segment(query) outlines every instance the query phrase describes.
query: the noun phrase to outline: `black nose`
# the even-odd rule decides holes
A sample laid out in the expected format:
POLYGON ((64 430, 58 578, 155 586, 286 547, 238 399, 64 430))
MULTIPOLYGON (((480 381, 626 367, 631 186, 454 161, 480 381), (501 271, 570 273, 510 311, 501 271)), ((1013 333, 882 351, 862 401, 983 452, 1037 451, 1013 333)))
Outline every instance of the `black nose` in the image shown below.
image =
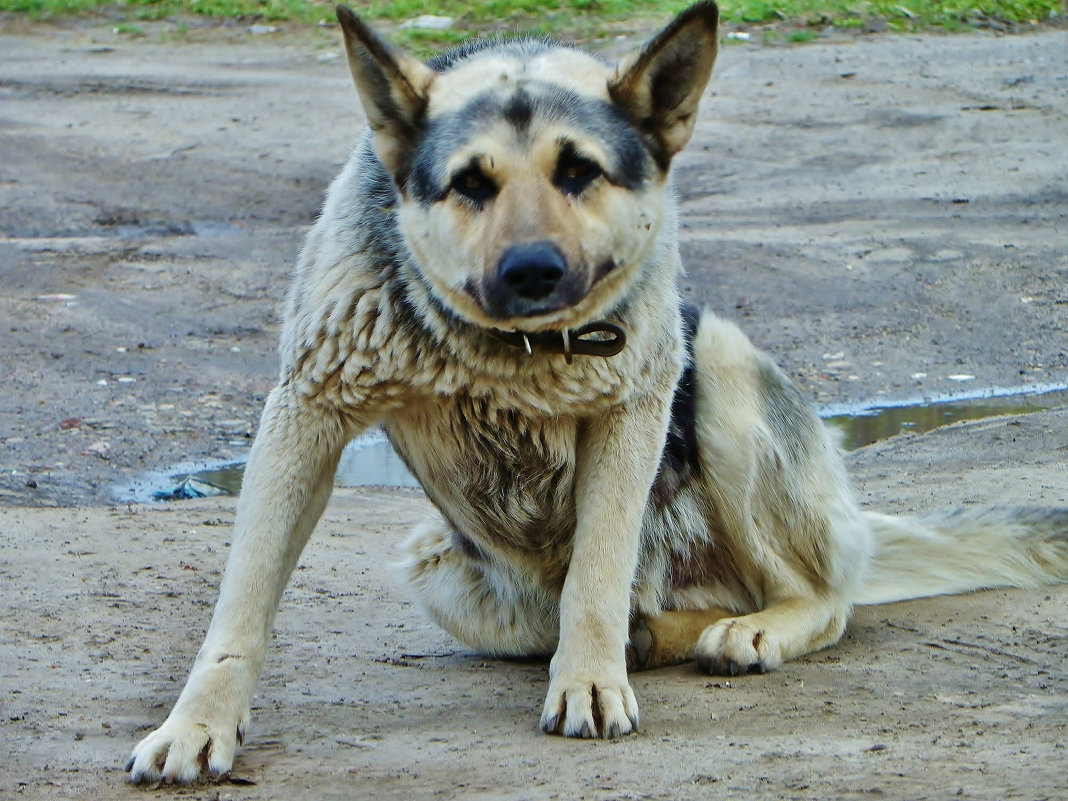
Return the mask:
POLYGON ((553 244, 545 242, 512 245, 504 253, 499 261, 497 278, 503 289, 513 296, 523 301, 543 301, 550 297, 566 274, 566 263, 562 254, 553 244))

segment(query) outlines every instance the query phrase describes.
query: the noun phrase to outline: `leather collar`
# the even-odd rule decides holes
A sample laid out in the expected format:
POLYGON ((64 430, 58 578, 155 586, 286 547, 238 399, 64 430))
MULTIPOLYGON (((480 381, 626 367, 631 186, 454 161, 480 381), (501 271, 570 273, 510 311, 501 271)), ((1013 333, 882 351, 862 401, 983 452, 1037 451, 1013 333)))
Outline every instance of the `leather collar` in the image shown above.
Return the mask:
POLYGON ((564 355, 566 362, 571 365, 573 355, 597 356, 607 358, 618 354, 624 349, 626 342, 626 332, 617 324, 603 320, 590 323, 573 330, 536 332, 530 333, 519 331, 493 331, 494 336, 501 341, 513 347, 524 350, 532 357, 535 350, 564 355), (592 334, 610 335, 608 338, 585 338, 592 334))

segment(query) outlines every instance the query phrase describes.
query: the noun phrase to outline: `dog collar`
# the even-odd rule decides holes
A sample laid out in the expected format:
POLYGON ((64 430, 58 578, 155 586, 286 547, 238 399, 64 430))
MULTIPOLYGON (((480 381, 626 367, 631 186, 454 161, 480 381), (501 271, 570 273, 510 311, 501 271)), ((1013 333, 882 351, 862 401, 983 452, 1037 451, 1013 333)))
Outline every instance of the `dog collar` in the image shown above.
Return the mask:
POLYGON ((525 350, 531 357, 535 348, 542 351, 563 354, 567 363, 571 364, 575 354, 608 358, 618 354, 624 349, 626 342, 626 334, 619 325, 603 320, 588 324, 573 330, 536 332, 508 331, 494 330, 496 337, 510 346, 525 350), (590 334, 608 334, 609 338, 586 339, 590 334))

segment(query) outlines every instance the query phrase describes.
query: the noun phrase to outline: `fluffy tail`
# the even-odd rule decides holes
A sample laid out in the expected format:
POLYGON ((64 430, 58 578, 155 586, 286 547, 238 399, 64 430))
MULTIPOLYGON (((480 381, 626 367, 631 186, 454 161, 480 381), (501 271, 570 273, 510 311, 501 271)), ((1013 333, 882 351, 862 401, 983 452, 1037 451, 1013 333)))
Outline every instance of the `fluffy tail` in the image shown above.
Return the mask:
POLYGON ((942 594, 952 594, 993 587, 1033 587, 1068 580, 1068 509, 1027 509, 1004 507, 992 507, 975 510, 963 510, 935 517, 897 517, 874 513, 865 513, 874 534, 875 551, 868 582, 854 601, 859 604, 877 604, 942 594))

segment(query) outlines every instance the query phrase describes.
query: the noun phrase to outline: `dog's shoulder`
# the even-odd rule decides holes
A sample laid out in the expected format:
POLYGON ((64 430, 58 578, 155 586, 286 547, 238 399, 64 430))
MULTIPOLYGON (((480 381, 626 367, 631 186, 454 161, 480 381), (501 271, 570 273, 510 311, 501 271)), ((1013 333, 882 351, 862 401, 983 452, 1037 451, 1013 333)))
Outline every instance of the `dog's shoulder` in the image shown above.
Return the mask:
MULTIPOLYGON (((292 276, 284 310, 280 348, 281 382, 295 383, 304 395, 324 396, 341 390, 347 365, 351 360, 367 368, 383 361, 385 354, 402 346, 406 328, 397 318, 398 304, 396 275, 402 247, 395 219, 397 200, 396 189, 371 149, 369 135, 362 136, 343 168, 328 190, 318 219, 308 235, 292 276)), ((369 374, 352 384, 352 390, 362 383, 373 384, 375 377, 369 374)))

